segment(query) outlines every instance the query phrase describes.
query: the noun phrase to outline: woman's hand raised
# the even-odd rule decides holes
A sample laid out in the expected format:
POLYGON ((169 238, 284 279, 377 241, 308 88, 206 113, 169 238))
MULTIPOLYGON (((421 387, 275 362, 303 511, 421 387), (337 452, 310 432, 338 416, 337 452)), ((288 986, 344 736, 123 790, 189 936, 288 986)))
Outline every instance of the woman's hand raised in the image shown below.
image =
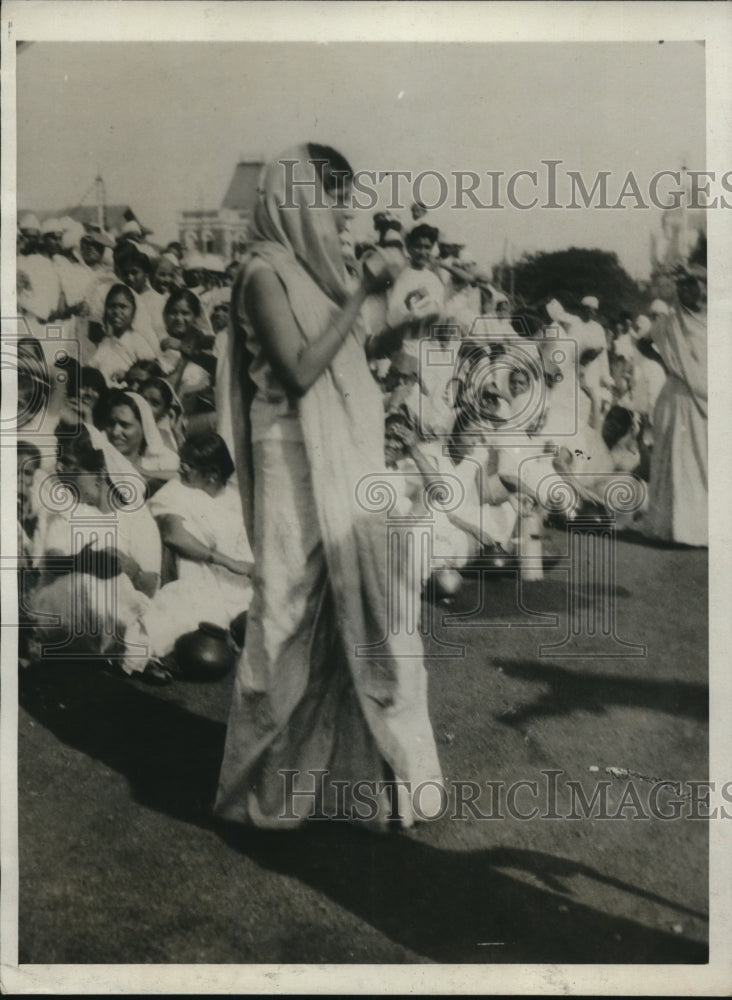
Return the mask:
POLYGON ((367 294, 378 294, 393 284, 396 278, 406 266, 406 262, 402 254, 392 250, 376 249, 364 256, 362 263, 362 283, 367 294))

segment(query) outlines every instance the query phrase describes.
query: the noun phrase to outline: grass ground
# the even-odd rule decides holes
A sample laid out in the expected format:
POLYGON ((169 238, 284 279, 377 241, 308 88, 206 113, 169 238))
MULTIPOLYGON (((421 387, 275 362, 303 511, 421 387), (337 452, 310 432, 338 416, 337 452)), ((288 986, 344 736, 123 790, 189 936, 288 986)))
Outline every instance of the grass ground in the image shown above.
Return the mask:
MULTIPOLYGON (((530 962, 702 962, 706 960, 708 896, 707 823, 692 820, 506 819, 441 820, 406 833, 370 834, 343 823, 317 824, 301 832, 273 834, 216 825, 210 813, 222 750, 231 677, 209 684, 180 683, 154 690, 83 667, 48 666, 22 675, 19 728, 20 954, 21 963, 530 962)), ((520 608, 514 578, 469 579, 452 606, 440 605, 429 652, 445 641, 465 645, 461 657, 428 659, 431 715, 446 778, 464 781, 546 781, 541 771, 559 771, 557 812, 568 813, 568 781, 578 781, 589 795, 600 779, 607 779, 610 813, 616 811, 627 783, 605 772, 608 766, 632 771, 643 804, 653 777, 682 781, 707 777, 707 587, 705 551, 655 548, 625 541, 617 544, 616 606, 619 638, 646 646, 645 656, 609 660, 593 656, 592 643, 576 646, 579 658, 539 656, 538 645, 559 640, 566 621, 566 581, 558 569, 525 588, 520 608), (558 615, 555 628, 535 613, 558 615)), ((529 798, 517 798, 518 809, 529 809, 529 798)))

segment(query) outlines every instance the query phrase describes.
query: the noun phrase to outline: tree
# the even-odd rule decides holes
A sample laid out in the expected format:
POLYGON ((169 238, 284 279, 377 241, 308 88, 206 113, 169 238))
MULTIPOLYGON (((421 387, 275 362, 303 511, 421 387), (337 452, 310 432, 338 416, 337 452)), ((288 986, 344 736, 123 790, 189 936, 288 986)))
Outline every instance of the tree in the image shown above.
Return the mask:
POLYGON ((699 231, 697 242, 689 257, 689 264, 697 264, 705 268, 707 267, 707 240, 706 233, 699 231))
POLYGON ((551 252, 541 252, 523 257, 515 266, 514 279, 515 292, 527 305, 535 306, 553 297, 559 299, 564 307, 571 312, 586 295, 595 295, 599 300, 601 313, 613 323, 624 310, 636 314, 644 302, 641 289, 620 264, 616 254, 598 249, 588 249, 573 247, 566 250, 551 252))

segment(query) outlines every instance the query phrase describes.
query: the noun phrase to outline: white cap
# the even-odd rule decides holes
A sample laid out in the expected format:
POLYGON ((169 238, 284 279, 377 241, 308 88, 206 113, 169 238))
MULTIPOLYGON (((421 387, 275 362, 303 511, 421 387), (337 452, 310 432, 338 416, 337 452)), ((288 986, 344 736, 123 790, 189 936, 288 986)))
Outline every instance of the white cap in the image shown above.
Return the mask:
POLYGON ((33 230, 40 231, 40 224, 37 216, 31 213, 26 213, 21 218, 19 222, 19 227, 21 230, 33 230))
POLYGON ((630 359, 633 357, 633 349, 631 337, 627 334, 623 334, 616 338, 613 349, 615 354, 619 357, 630 359))
POLYGON ((557 321, 565 317, 566 314, 562 305, 557 299, 551 299, 546 305, 546 310, 551 319, 557 321))
POLYGON ((581 301, 581 305, 592 308, 596 310, 599 308, 599 302, 596 296, 585 296, 581 301))
POLYGON ((55 218, 47 218, 40 226, 41 234, 62 233, 64 228, 60 221, 55 218))
POLYGON ((651 329, 652 323, 648 316, 641 314, 637 317, 635 324, 635 328, 639 336, 641 337, 651 329))
POLYGON ((158 251, 151 245, 145 242, 139 242, 136 246, 137 251, 147 257, 151 261, 155 261, 158 259, 159 255, 158 251))
POLYGON ((115 247, 115 242, 109 233, 103 230, 95 230, 97 229, 84 232, 82 238, 86 239, 106 248, 110 248, 111 249, 115 247))
POLYGON ((78 247, 82 238, 86 234, 82 224, 71 220, 71 225, 63 231, 61 243, 63 249, 73 249, 78 247))
POLYGON ((138 221, 133 219, 128 221, 122 226, 121 233, 124 234, 134 234, 142 236, 142 229, 138 221))
POLYGON ((650 310, 652 314, 657 314, 668 315, 670 310, 666 302, 661 299, 656 299, 651 303, 650 310))
POLYGON ((219 255, 211 253, 203 254, 203 266, 206 270, 219 273, 223 273, 226 268, 223 258, 219 255))
POLYGON ((183 266, 185 270, 206 270, 206 264, 203 255, 198 252, 194 251, 187 254, 183 262, 183 266))

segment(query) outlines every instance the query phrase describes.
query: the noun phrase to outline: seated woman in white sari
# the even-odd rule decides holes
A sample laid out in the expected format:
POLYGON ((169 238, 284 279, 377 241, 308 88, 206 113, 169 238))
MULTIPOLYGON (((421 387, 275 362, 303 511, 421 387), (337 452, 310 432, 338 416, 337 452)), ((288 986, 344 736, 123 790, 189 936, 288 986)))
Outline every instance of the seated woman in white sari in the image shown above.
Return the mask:
POLYGON ((108 398, 106 418, 104 422, 105 431, 110 442, 140 473, 147 480, 151 493, 163 482, 175 475, 179 466, 179 458, 176 452, 165 446, 151 409, 147 401, 136 393, 113 389, 108 398))
POLYGON ((156 356, 155 351, 147 339, 137 332, 134 325, 137 307, 133 292, 124 284, 113 284, 105 298, 104 323, 105 335, 88 363, 102 372, 109 386, 120 385, 124 380, 125 374, 135 362, 142 360, 154 360, 156 356))
POLYGON ((208 320, 198 297, 189 288, 175 289, 169 296, 163 312, 167 335, 162 342, 164 350, 162 361, 165 374, 173 388, 179 396, 186 414, 194 409, 196 396, 211 387, 215 379, 217 363, 213 350, 215 340, 208 320))
POLYGON ((134 634, 137 643, 147 643, 150 658, 163 658, 171 653, 177 639, 204 621, 226 628, 249 607, 252 591, 250 578, 253 568, 252 555, 244 525, 238 488, 229 482, 234 465, 223 441, 216 433, 196 438, 189 438, 181 448, 180 476, 165 484, 149 502, 149 507, 158 524, 163 542, 176 556, 178 578, 162 587, 155 596, 134 634))
POLYGON ((149 403, 164 445, 172 451, 178 452, 185 439, 185 423, 182 418, 182 407, 178 398, 168 381, 161 377, 151 377, 140 385, 139 394, 149 403))
POLYGON ((46 478, 42 488, 44 505, 50 509, 42 542, 43 574, 32 603, 38 637, 48 658, 128 656, 136 652, 127 646, 127 631, 147 608, 158 586, 161 560, 161 544, 158 529, 144 502, 145 486, 137 471, 109 443, 103 434, 91 425, 59 425, 56 431, 58 443, 57 474, 46 478))

